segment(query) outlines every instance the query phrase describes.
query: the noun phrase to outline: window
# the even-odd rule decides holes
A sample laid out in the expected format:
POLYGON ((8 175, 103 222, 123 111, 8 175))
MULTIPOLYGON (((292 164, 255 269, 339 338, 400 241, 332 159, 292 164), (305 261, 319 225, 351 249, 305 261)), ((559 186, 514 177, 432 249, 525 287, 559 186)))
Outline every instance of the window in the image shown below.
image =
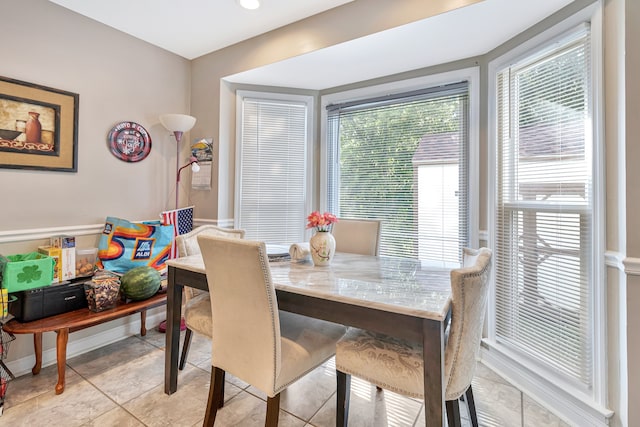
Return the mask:
POLYGON ((594 218, 593 148, 590 37, 589 27, 584 25, 516 63, 497 72, 497 182, 494 261, 495 275, 494 339, 496 343, 549 377, 560 378, 571 384, 580 384, 583 391, 591 388, 593 379, 593 309, 594 265, 598 262, 593 250, 594 218))
POLYGON ((246 230, 246 238, 274 243, 300 242, 304 240, 305 221, 309 210, 308 190, 309 180, 307 170, 310 137, 311 97, 238 91, 237 116, 239 130, 236 161, 237 165, 236 183, 237 187, 235 207, 236 227, 246 230))
POLYGON ((435 265, 456 266, 460 263, 462 248, 470 243, 469 200, 469 84, 466 81, 395 94, 327 105, 327 208, 341 217, 358 218, 377 218, 383 221, 380 248, 380 254, 416 258, 435 265))

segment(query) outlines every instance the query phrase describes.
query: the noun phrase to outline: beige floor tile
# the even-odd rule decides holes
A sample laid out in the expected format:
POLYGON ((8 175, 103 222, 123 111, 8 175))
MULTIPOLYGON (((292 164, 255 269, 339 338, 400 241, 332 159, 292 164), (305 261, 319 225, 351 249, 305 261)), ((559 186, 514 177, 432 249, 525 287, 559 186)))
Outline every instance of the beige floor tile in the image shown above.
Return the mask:
POLYGON ((0 419, 0 425, 15 427, 59 427, 73 427, 82 425, 117 407, 115 403, 90 384, 84 381, 79 381, 67 386, 63 394, 57 396, 53 390, 33 398, 18 405, 6 408, 0 419))
POLYGON ((104 371, 84 377, 101 390, 108 396, 119 404, 122 404, 140 395, 145 392, 163 384, 164 380, 164 352, 154 347, 153 351, 130 360, 126 363, 122 363, 112 368, 106 367, 104 371))
MULTIPOLYGON (((377 391, 375 386, 352 376, 349 415, 349 427, 356 427, 413 426, 423 404, 415 400, 409 399, 387 390, 377 391)), ((310 421, 313 426, 320 427, 335 427, 336 401, 335 392, 326 403, 310 421)))
MULTIPOLYGON (((427 424, 425 424, 425 419, 424 406, 422 406, 422 407, 415 424, 413 425, 416 427, 423 427, 427 424)), ((461 423, 462 427, 471 427, 471 423, 469 419, 464 417, 465 411, 466 411, 463 407, 464 403, 461 403, 461 408, 460 406, 461 414, 461 423)), ((482 426, 480 419, 478 423, 482 426)), ((445 416, 446 418, 446 413, 445 416)))
MULTIPOLYGON (((216 427, 263 427, 266 414, 266 401, 263 400, 249 393, 243 391, 225 403, 224 407, 219 410, 217 414, 215 423, 216 427)), ((304 421, 284 411, 281 404, 281 409, 279 415, 279 427, 301 427, 305 425, 304 421)))
POLYGON ((490 427, 522 427, 522 419, 521 415, 522 401, 522 393, 514 387, 509 385, 484 379, 480 377, 476 377, 472 383, 475 403, 480 425, 490 427))
POLYGON ((132 336, 125 339, 72 358, 67 360, 67 364, 84 377, 87 378, 100 374, 105 371, 113 369, 150 353, 159 352, 158 348, 132 336))
POLYGON ((475 376, 477 378, 482 378, 507 385, 510 385, 510 383, 502 377, 482 363, 477 363, 476 367, 475 376))
MULTIPOLYGON (((164 385, 161 384, 131 400, 123 405, 125 409, 148 426, 172 426, 190 426, 199 422, 201 425, 204 415, 208 396, 210 373, 191 366, 186 366, 180 375, 178 391, 169 396, 164 393, 164 385)), ((225 387, 225 401, 233 398, 241 390, 231 384, 227 383, 225 387)))
MULTIPOLYGON (((40 395, 54 391, 58 380, 57 365, 52 365, 41 369, 39 375, 33 375, 29 373, 21 376, 9 382, 4 406, 5 410, 9 407, 14 406, 40 395)), ((65 386, 67 387, 83 379, 78 374, 67 366, 65 373, 65 386)))
MULTIPOLYGON (((335 392, 336 386, 335 369, 325 365, 317 368, 291 385, 281 393, 281 397, 280 408, 288 412, 293 414, 306 421, 310 420, 313 416, 327 401, 335 392)), ((265 401, 267 396, 262 392, 251 385, 246 391, 265 401)))
POLYGON ((527 395, 523 395, 523 411, 524 427, 536 427, 540 426, 551 427, 569 427, 569 425, 553 414, 541 406, 527 395))
MULTIPOLYGON (((197 366, 201 364, 210 364, 211 358, 211 340, 201 334, 193 333, 189 353, 187 358, 187 362, 197 366)), ((181 345, 185 341, 181 340, 181 345)))
MULTIPOLYGON (((164 349, 166 345, 166 334, 158 331, 158 325, 154 325, 150 328, 147 324, 147 333, 144 337, 138 336, 139 339, 150 344, 160 348, 164 349)), ((180 343, 182 343, 184 339, 185 332, 181 331, 180 343)))
POLYGON ((82 427, 144 427, 144 424, 138 420, 132 415, 120 407, 117 407, 101 415, 95 419, 83 425, 82 427))

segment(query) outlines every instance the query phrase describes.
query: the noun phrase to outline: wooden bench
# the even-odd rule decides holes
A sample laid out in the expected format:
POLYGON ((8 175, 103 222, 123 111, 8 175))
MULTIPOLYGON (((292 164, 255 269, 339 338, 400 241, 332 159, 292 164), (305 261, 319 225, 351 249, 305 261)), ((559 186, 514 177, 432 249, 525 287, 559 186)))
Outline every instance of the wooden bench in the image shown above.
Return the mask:
POLYGON ((116 307, 99 312, 93 312, 85 308, 28 322, 21 323, 14 319, 10 321, 3 326, 4 331, 14 334, 34 334, 34 348, 36 361, 32 371, 33 375, 37 375, 41 371, 42 359, 42 336, 43 332, 55 331, 57 335, 56 346, 57 356, 58 381, 55 387, 56 394, 63 393, 65 386, 66 353, 69 333, 100 324, 136 313, 141 313, 141 327, 140 332, 141 336, 146 335, 146 310, 160 306, 166 305, 167 293, 159 293, 148 299, 141 301, 135 301, 127 303, 119 302, 116 307))

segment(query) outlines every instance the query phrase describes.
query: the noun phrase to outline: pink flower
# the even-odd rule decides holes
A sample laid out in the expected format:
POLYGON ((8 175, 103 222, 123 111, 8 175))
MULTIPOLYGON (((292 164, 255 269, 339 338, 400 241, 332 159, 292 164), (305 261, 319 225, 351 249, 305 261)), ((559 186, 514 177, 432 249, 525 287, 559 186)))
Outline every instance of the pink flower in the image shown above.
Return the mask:
POLYGON ((308 223, 306 228, 316 228, 317 231, 329 231, 332 224, 338 221, 337 217, 330 213, 326 212, 322 214, 318 211, 313 211, 307 218, 308 223))

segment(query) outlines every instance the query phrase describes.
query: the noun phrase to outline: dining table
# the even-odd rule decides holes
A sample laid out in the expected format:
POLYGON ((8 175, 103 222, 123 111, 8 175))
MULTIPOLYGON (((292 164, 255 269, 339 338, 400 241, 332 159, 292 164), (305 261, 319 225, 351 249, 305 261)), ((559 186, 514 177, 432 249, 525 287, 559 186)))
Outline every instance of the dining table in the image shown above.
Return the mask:
MULTIPOLYGON (((329 266, 314 266, 311 260, 295 262, 280 258, 269 263, 272 281, 276 290, 278 309, 376 332, 397 338, 423 342, 425 425, 442 427, 444 423, 444 364, 445 330, 451 311, 450 269, 426 264, 416 259, 336 253, 329 266)), ((182 292, 185 286, 208 291, 204 262, 200 254, 168 260, 166 345, 165 350, 165 394, 175 393, 178 385, 178 364, 182 292)))

